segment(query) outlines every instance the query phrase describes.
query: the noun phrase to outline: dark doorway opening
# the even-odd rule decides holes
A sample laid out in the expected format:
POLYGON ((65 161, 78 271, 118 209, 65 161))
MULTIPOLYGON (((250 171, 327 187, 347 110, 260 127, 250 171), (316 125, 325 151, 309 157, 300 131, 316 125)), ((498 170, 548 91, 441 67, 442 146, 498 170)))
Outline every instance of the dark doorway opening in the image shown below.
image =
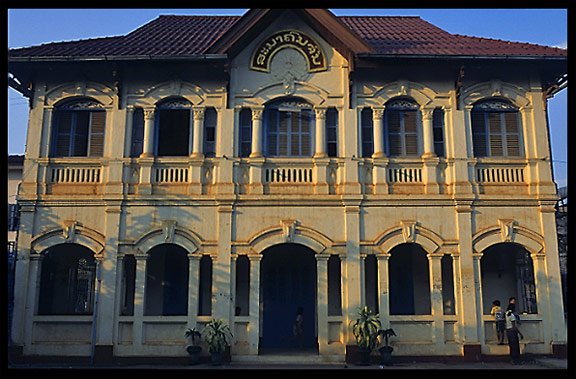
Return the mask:
POLYGON ((301 245, 288 243, 274 246, 264 251, 261 266, 260 284, 261 296, 261 339, 260 354, 300 351, 317 354, 316 299, 317 290, 316 273, 316 261, 313 250, 301 245), (294 328, 299 308, 302 308, 302 337, 294 336, 294 328))

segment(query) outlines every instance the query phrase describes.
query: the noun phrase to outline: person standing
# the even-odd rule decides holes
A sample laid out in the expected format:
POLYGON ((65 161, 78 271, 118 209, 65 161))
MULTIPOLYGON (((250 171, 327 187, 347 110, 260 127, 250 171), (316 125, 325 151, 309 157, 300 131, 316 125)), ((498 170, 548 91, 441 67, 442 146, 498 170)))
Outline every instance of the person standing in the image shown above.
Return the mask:
POLYGON ((491 315, 495 316, 495 323, 498 341, 499 346, 504 344, 504 336, 506 327, 506 323, 504 314, 501 308, 501 304, 499 300, 496 300, 492 302, 493 306, 491 310, 491 315))
POLYGON ((297 314, 293 328, 293 340, 297 340, 298 342, 299 347, 302 348, 303 344, 303 307, 299 307, 297 310, 297 314))
POLYGON ((515 304, 510 302, 505 313, 506 333, 510 350, 511 364, 520 364, 520 350, 519 339, 523 339, 523 336, 517 326, 518 319, 515 315, 515 304))

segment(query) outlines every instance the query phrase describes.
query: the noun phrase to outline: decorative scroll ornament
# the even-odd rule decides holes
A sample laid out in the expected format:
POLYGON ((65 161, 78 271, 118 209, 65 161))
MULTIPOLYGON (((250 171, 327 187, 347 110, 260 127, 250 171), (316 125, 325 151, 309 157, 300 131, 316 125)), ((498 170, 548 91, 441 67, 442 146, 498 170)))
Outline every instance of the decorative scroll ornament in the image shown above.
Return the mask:
POLYGON ((164 220, 162 223, 162 229, 165 243, 173 243, 175 230, 176 222, 175 220, 164 220))
POLYGON ((309 75, 307 68, 307 63, 305 57, 297 51, 293 49, 284 49, 276 54, 272 60, 270 67, 271 67, 270 72, 275 79, 282 82, 284 87, 284 95, 292 95, 295 91, 295 86, 297 81, 305 81, 309 75))
POLYGON ((515 106, 505 101, 497 99, 486 100, 479 102, 474 105, 474 110, 480 110, 487 111, 491 110, 502 111, 516 111, 519 109, 515 106))
POLYGON ((294 239, 294 237, 296 229, 297 221, 293 220, 282 220, 281 222, 282 228, 282 232, 284 239, 285 242, 292 242, 294 239))
POLYGON ((284 30, 273 34, 262 41, 255 50, 250 61, 250 69, 258 71, 270 72, 270 63, 274 55, 280 50, 286 48, 292 48, 298 50, 305 57, 308 72, 316 72, 323 71, 327 69, 325 54, 319 44, 313 39, 307 35, 299 31, 293 30, 284 30))
POLYGON ((63 223, 63 235, 66 240, 66 242, 73 243, 75 239, 76 229, 76 228, 79 224, 78 221, 72 220, 65 220, 63 223))
POLYGON ((64 110, 70 110, 93 109, 101 109, 103 108, 102 104, 90 99, 85 99, 81 100, 76 100, 70 101, 58 107, 59 109, 64 110))
POLYGON ((412 243, 415 241, 416 237, 416 222, 414 221, 401 221, 402 231, 405 243, 412 243))
POLYGON ((509 219, 499 219, 498 221, 500 226, 501 232, 502 242, 510 242, 513 240, 514 236, 514 225, 517 223, 513 220, 509 219))

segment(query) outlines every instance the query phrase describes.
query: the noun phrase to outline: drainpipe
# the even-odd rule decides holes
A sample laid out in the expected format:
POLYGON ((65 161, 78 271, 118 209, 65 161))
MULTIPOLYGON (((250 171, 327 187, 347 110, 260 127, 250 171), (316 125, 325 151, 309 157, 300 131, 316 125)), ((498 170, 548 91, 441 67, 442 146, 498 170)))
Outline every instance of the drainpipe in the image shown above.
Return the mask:
POLYGON ((95 348, 97 327, 98 310, 99 300, 99 296, 101 284, 101 280, 100 276, 101 272, 101 260, 96 258, 96 285, 97 285, 96 289, 94 305, 93 318, 92 326, 91 345, 90 364, 93 365, 94 363, 95 348))

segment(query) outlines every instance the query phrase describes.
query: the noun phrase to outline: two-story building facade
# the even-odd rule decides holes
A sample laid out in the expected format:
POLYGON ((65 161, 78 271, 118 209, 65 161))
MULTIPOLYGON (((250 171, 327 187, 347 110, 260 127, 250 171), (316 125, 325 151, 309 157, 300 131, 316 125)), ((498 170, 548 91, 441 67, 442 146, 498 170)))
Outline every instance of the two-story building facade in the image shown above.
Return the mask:
POLYGON ((498 345, 490 309, 493 301, 516 297, 522 315, 523 351, 540 354, 561 353, 566 344, 555 222, 556 189, 551 173, 546 101, 567 70, 567 50, 449 34, 417 17, 337 17, 327 10, 273 10, 250 10, 243 16, 162 16, 124 36, 48 44, 8 52, 12 85, 30 97, 31 107, 23 180, 19 193, 20 225, 12 338, 22 356, 171 357, 185 356, 184 330, 205 325, 212 318, 223 319, 233 332, 232 359, 249 359, 270 349, 288 348, 297 309, 303 308, 303 348, 322 359, 342 359, 355 343, 349 326, 361 306, 367 305, 398 335, 391 340, 397 355, 477 357, 508 354, 507 346, 498 345))

